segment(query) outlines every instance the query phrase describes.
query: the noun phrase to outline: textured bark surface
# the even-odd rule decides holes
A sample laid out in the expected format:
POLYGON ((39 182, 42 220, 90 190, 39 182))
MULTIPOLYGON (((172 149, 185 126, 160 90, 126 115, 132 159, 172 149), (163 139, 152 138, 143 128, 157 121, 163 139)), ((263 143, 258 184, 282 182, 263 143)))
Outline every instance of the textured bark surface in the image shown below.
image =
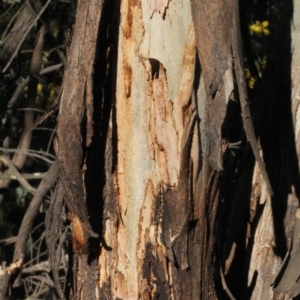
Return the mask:
MULTIPOLYGON (((100 236, 92 229, 88 206, 93 200, 86 191, 87 171, 87 154, 92 144, 93 132, 93 116, 94 70, 101 13, 103 1, 90 1, 80 0, 78 4, 76 22, 68 55, 68 62, 65 73, 60 102, 55 150, 60 167, 60 182, 57 186, 54 200, 60 207, 62 198, 68 209, 68 217, 71 222, 73 249, 75 253, 73 259, 74 285, 71 293, 75 299, 88 299, 95 288, 96 282, 96 272, 95 263, 88 261, 89 247, 89 239, 100 236)), ((51 218, 57 221, 52 225, 56 230, 49 230, 48 239, 57 241, 60 223, 59 219, 51 218)), ((58 261, 51 260, 54 268, 58 261)))
MULTIPOLYGON (((297 212, 299 191, 298 150, 298 80, 293 81, 293 120, 291 116, 290 87, 290 35, 291 2, 286 2, 276 47, 282 47, 280 57, 274 52, 265 75, 265 85, 257 88, 252 107, 255 125, 263 147, 266 165, 274 191, 274 197, 270 197, 244 134, 238 134, 243 146, 236 150, 231 150, 225 139, 231 142, 233 128, 242 124, 240 117, 241 109, 237 101, 232 101, 237 94, 231 45, 233 40, 231 24, 234 12, 227 10, 233 1, 224 2, 221 8, 215 2, 199 1, 197 8, 202 14, 202 27, 196 37, 191 15, 190 3, 179 1, 149 1, 126 0, 103 4, 103 11, 101 16, 102 2, 80 0, 61 100, 56 151, 62 172, 48 220, 56 226, 47 230, 58 245, 60 239, 58 227, 63 225, 55 212, 62 207, 62 200, 66 204, 72 227, 73 253, 70 260, 73 266, 74 285, 67 297, 78 299, 233 299, 239 299, 286 299, 284 293, 297 290, 297 284, 288 287, 284 280, 298 271, 290 267, 298 257, 298 244, 289 247, 291 239, 297 239, 297 212), (290 259, 284 262, 279 278, 275 276, 285 255, 291 252, 290 259), (211 14, 217 14, 221 22, 212 21, 211 14), (198 48, 200 65, 196 55, 196 44, 203 44, 198 48), (222 145, 222 133, 225 137, 222 145)), ((59 258, 58 247, 50 245, 54 272, 59 258)), ((298 59, 295 55, 292 75, 297 74, 298 59)), ((295 28, 293 39, 297 44, 295 28)))
POLYGON ((117 169, 114 180, 117 188, 118 226, 113 226, 114 218, 107 218, 105 226, 105 240, 112 250, 101 252, 100 259, 100 297, 106 295, 108 287, 115 287, 110 289, 111 298, 130 299, 150 299, 158 296, 164 299, 185 297, 184 295, 194 291, 180 286, 184 281, 187 286, 199 285, 193 283, 193 278, 186 269, 188 265, 195 272, 187 252, 193 252, 193 247, 187 248, 188 223, 191 217, 191 204, 194 198, 189 189, 199 172, 199 132, 197 117, 193 117, 191 100, 195 63, 195 38, 188 5, 181 8, 180 2, 170 2, 168 7, 158 9, 153 12, 146 2, 122 1, 121 9, 118 56, 118 67, 116 101, 116 119, 118 139, 117 169), (195 155, 192 169, 190 160, 191 152, 195 155), (183 247, 176 247, 177 241, 183 242, 183 247), (164 36, 163 32, 171 33, 164 36), (177 46, 168 47, 172 44, 177 46))
POLYGON ((73 223, 73 234, 74 246, 77 252, 85 252, 88 238, 92 236, 97 237, 91 228, 89 221, 87 209, 85 185, 86 161, 86 152, 92 141, 93 133, 93 72, 97 45, 98 31, 102 7, 102 1, 78 1, 77 20, 75 26, 69 53, 68 64, 65 73, 63 87, 60 103, 56 145, 56 152, 61 170, 61 180, 64 192, 64 198, 70 212, 70 218, 73 223))
POLYGON ((222 1, 196 1, 191 1, 193 19, 195 24, 197 47, 202 72, 207 96, 209 119, 210 161, 212 166, 218 170, 223 170, 221 143, 221 129, 226 113, 226 106, 233 89, 233 79, 232 75, 233 61, 231 48, 234 36, 232 31, 234 14, 233 7, 234 1, 230 0, 222 1))

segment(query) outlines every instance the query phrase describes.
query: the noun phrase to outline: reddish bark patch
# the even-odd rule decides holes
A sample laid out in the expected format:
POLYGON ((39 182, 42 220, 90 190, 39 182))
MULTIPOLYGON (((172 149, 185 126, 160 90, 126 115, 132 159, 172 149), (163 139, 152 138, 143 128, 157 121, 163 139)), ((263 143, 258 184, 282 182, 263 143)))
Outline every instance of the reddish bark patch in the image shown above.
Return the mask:
POLYGON ((87 248, 87 240, 84 231, 83 226, 81 222, 77 216, 73 214, 70 214, 70 217, 69 217, 72 223, 72 233, 73 249, 74 249, 76 253, 80 253, 81 254, 85 253, 87 248))
POLYGON ((125 87, 125 92, 126 98, 129 98, 131 94, 132 75, 132 69, 130 65, 126 64, 125 64, 123 68, 124 75, 125 87))
POLYGON ((125 24, 125 27, 123 29, 123 34, 126 39, 127 39, 131 38, 132 34, 132 26, 133 18, 131 9, 129 8, 127 12, 127 13, 126 17, 127 21, 125 24))

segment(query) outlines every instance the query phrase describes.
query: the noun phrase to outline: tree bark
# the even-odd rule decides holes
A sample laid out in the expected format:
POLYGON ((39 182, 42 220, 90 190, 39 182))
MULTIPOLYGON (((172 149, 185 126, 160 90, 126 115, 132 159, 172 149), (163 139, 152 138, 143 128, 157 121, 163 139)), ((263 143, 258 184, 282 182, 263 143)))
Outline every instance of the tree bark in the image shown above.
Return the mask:
MULTIPOLYGON (((79 0, 73 39, 71 43, 60 106, 56 151, 61 170, 61 178, 52 203, 61 209, 63 200, 67 207, 72 229, 72 251, 70 258, 74 283, 66 297, 78 299, 235 299, 285 299, 287 293, 297 293, 297 275, 291 288, 282 280, 289 277, 289 271, 298 248, 296 231, 299 193, 298 146, 298 55, 296 50, 291 67, 290 22, 292 15, 292 2, 286 1, 274 49, 261 85, 257 85, 251 105, 256 133, 260 140, 274 196, 269 195, 261 162, 258 168, 244 133, 241 134, 241 105, 235 100, 246 96, 236 82, 245 78, 236 68, 237 62, 235 45, 239 30, 232 30, 228 22, 212 22, 207 7, 196 6, 208 20, 195 31, 189 2, 175 1, 142 1, 130 0, 118 1, 113 4, 94 1, 79 0), (243 141, 237 152, 230 146, 236 136, 243 141), (211 34, 216 40, 220 36, 221 44, 205 33, 207 26, 213 26, 211 34), (276 274, 287 252, 292 257, 284 262, 277 277, 276 274), (196 43, 199 52, 200 66, 196 53, 196 43), (291 68, 294 81, 291 85, 291 68)), ((48 239, 60 240, 57 234, 61 222, 52 206, 48 220, 55 228, 49 230, 48 239)), ((217 12, 228 21, 239 17, 232 3, 217 12)), ((59 257, 52 246, 52 266, 56 271, 59 257)), ((296 29, 291 32, 295 50, 299 42, 296 29)), ((294 4, 294 15, 298 14, 298 4, 294 4)))
MULTIPOLYGON (((227 282, 236 298, 263 299, 291 299, 299 293, 296 282, 299 274, 298 260, 293 255, 300 245, 295 241, 299 239, 298 228, 299 184, 299 151, 297 145, 297 102, 296 97, 299 84, 299 77, 296 70, 299 58, 298 27, 299 5, 288 0, 284 6, 275 37, 272 50, 270 54, 267 67, 262 77, 262 84, 258 84, 253 95, 252 106, 254 114, 254 120, 262 147, 266 165, 274 192, 274 196, 270 197, 257 165, 252 172, 249 164, 239 174, 230 195, 231 202, 227 219, 227 238, 223 246, 223 260, 227 276, 227 282), (247 188, 246 180, 250 183, 247 188), (252 178, 249 182, 249 174, 252 178)), ((245 150, 241 160, 244 165, 251 159, 245 150)))

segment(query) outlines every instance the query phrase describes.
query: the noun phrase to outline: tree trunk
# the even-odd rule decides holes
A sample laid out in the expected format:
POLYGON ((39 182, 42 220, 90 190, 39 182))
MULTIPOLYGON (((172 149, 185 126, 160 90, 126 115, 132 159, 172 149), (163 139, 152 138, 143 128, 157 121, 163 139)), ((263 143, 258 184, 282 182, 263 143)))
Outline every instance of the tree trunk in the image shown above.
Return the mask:
MULTIPOLYGON (((298 93, 297 50, 293 60, 293 88, 291 105, 290 58, 290 19, 292 15, 291 1, 287 1, 278 32, 277 43, 262 81, 253 95, 252 108, 254 124, 262 146, 267 169, 274 194, 267 188, 262 161, 257 168, 250 146, 241 130, 240 112, 246 113, 236 100, 245 97, 239 85, 240 75, 235 47, 240 40, 239 29, 230 30, 238 23, 238 10, 233 1, 216 11, 216 17, 225 19, 221 23, 211 21, 214 8, 208 1, 193 6, 193 21, 190 1, 146 1, 126 0, 113 3, 79 0, 76 23, 70 49, 60 105, 56 150, 61 170, 60 178, 48 217, 48 234, 50 257, 60 297, 64 297, 56 272, 59 261, 61 220, 55 216, 65 203, 72 229, 71 273, 74 280, 72 288, 65 293, 67 298, 84 299, 213 299, 284 299, 284 293, 297 290, 296 275, 291 289, 284 283, 294 256, 285 262, 279 276, 275 276, 286 253, 298 250, 295 215, 298 205, 299 183, 297 129, 298 93), (194 22, 197 9, 207 17, 208 22, 194 22), (231 147, 237 136, 242 139, 242 146, 237 151, 231 147), (197 59, 196 43, 201 63, 197 59)), ((299 41, 295 28, 292 33, 295 50, 299 41)), ((294 15, 298 13, 299 5, 294 3, 294 15)))

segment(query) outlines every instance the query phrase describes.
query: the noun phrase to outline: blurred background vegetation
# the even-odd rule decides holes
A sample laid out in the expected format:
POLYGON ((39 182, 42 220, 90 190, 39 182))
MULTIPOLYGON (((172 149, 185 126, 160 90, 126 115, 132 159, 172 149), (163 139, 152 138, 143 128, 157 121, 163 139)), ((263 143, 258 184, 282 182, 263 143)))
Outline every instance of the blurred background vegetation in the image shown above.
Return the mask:
MULTIPOLYGON (((33 22, 28 34, 24 34, 24 40, 13 59, 3 72, 6 63, 3 50, 18 19, 23 18, 25 8, 31 1, 19 0, 3 0, 0 4, 0 61, 2 70, 0 77, 0 156, 7 157, 13 162, 15 154, 22 151, 26 153, 26 158, 22 166, 17 166, 24 179, 36 190, 40 183, 55 160, 53 145, 56 123, 56 113, 52 114, 39 126, 31 128, 30 146, 26 149, 20 149, 21 139, 24 139, 24 125, 26 112, 33 112, 33 121, 37 120, 49 110, 58 96, 63 76, 67 44, 75 20, 76 8, 76 0, 50 1, 46 9, 37 22, 33 22), (31 74, 31 68, 33 53, 38 34, 41 26, 45 26, 44 44, 42 52, 42 64, 39 76, 31 74), (30 81, 34 82, 34 94, 29 95, 30 81), (34 96, 34 106, 29 100, 34 96), (34 76, 36 80, 30 80, 34 76)), ((55 296, 52 291, 53 283, 49 275, 49 266, 42 264, 48 261, 47 250, 45 242, 45 213, 49 205, 51 192, 48 192, 45 196, 33 223, 30 234, 27 238, 27 244, 23 261, 22 284, 15 286, 10 294, 19 299, 44 299, 55 296), (42 266, 40 270, 31 267, 42 266)), ((2 271, 14 261, 15 244, 23 218, 33 197, 33 193, 21 184, 13 175, 9 174, 9 168, 4 161, 0 160, 0 260, 2 271), (7 186, 6 179, 14 177, 7 186)), ((35 9, 38 5, 34 6, 30 9, 35 9)))
MULTIPOLYGON (((4 158, 0 162, 0 273, 8 267, 13 267, 16 240, 20 237, 20 227, 24 216, 33 198, 34 193, 17 179, 6 160, 8 159, 14 163, 15 155, 19 153, 26 155, 23 165, 16 165, 23 178, 33 189, 37 189, 42 179, 46 176, 49 169, 55 160, 53 145, 53 140, 55 133, 57 110, 53 113, 38 126, 31 125, 31 134, 29 146, 25 150, 20 148, 24 134, 24 123, 28 112, 33 112, 33 121, 37 120, 53 107, 58 97, 62 81, 68 46, 76 13, 76 0, 52 0, 45 1, 31 0, 2 0, 0 6, 0 157, 4 158), (4 50, 7 45, 9 35, 14 33, 14 26, 21 17, 26 7, 31 4, 38 17, 37 21, 33 21, 29 31, 22 35, 24 40, 16 41, 18 46, 16 54, 10 62, 4 58, 6 54, 4 50), (32 74, 33 54, 40 30, 43 25, 46 30, 42 52, 41 67, 38 74, 32 74), (39 4, 48 6, 40 16, 37 8, 39 4)), ((10 277, 10 290, 2 291, 0 282, 0 299, 4 299, 6 292, 13 299, 57 299, 49 266, 45 238, 45 216, 51 196, 51 190, 45 195, 34 220, 30 234, 26 237, 27 242, 21 274, 10 277), (15 276, 22 276, 18 284, 14 284, 15 276)), ((253 90, 267 63, 273 37, 282 7, 282 1, 276 0, 249 0, 241 1, 243 13, 241 19, 243 26, 246 74, 248 82, 249 91, 253 90)), ((67 267, 63 264, 61 273, 63 281, 67 274, 67 267)))

